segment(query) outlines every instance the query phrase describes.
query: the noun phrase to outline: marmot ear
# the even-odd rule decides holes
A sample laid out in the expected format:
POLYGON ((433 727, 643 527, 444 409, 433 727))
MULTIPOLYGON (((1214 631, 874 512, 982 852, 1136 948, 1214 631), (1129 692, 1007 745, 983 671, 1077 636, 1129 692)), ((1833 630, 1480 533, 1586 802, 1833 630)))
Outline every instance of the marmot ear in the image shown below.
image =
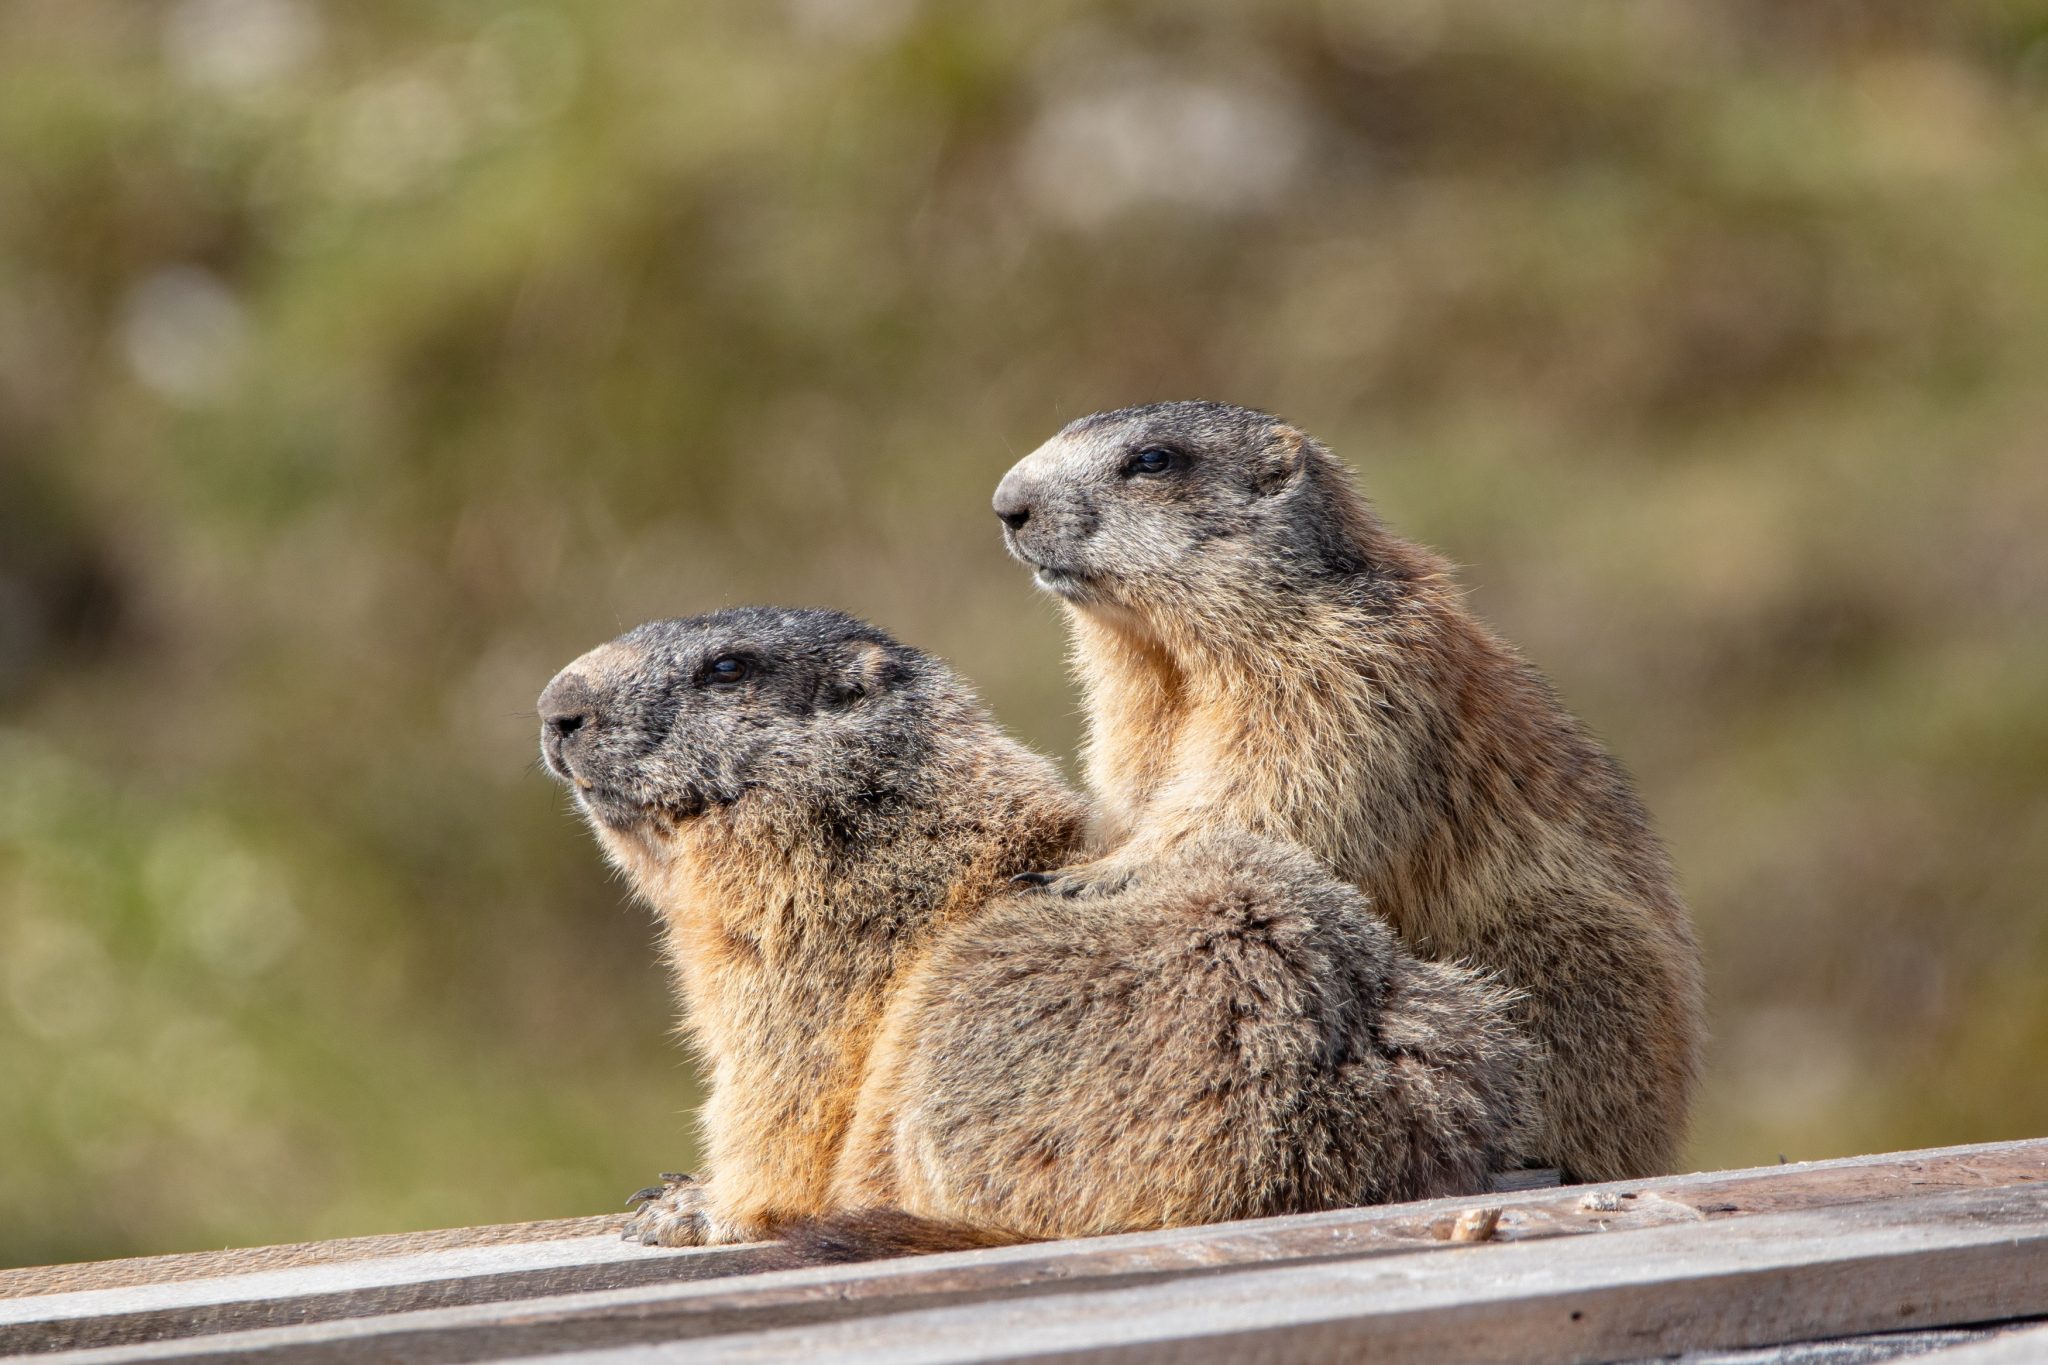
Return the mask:
POLYGON ((1308 440, 1304 433, 1288 425, 1277 425, 1272 432, 1272 440, 1256 461, 1254 475, 1256 485, 1261 495, 1270 496, 1283 490, 1296 482, 1306 465, 1308 457, 1308 440))
POLYGON ((837 668, 821 686, 818 698, 819 705, 833 707, 850 706, 871 693, 885 689, 900 678, 901 668, 888 649, 871 641, 860 641, 851 645, 837 668))

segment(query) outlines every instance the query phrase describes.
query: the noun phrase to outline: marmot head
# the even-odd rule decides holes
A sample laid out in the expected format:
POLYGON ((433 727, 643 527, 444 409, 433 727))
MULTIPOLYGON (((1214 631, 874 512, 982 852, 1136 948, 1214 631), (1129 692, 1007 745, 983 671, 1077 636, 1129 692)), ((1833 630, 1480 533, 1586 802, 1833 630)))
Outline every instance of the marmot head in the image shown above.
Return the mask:
POLYGON ((1213 402, 1175 402, 1117 410, 1078 419, 1013 467, 998 485, 993 504, 1012 555, 1034 569, 1036 583, 1081 610, 1134 613, 1144 619, 1166 610, 1182 616, 1245 591, 1268 596, 1302 580, 1359 572, 1373 521, 1341 465, 1307 434, 1265 413, 1213 402))
POLYGON ((817 811, 844 800, 885 798, 901 774, 913 774, 932 722, 933 695, 948 695, 948 674, 941 664, 864 623, 831 610, 744 608, 644 625, 577 659, 553 679, 539 698, 542 760, 552 774, 571 787, 580 808, 613 853, 619 840, 654 846, 708 812, 749 802, 817 811))

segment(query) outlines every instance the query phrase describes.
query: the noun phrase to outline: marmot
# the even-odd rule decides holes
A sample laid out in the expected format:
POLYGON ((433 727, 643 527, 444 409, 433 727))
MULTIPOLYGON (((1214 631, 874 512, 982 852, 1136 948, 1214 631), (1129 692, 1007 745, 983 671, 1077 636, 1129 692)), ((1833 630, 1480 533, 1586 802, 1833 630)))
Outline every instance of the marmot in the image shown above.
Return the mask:
POLYGON ((1083 906, 1012 887, 1012 877, 1074 856, 1087 812, 1047 760, 1007 737, 945 665, 861 622, 826 610, 741 609, 643 626, 575 661, 549 684, 539 703, 545 765, 568 784, 608 856, 659 913, 688 1033, 707 1063, 709 1094, 700 1114, 706 1175, 655 1191, 627 1235, 672 1246, 754 1240, 860 1209, 954 1231, 919 1248, 1082 1235, 1484 1190, 1490 1172, 1516 1160, 1531 1114, 1533 1045, 1510 1021, 1510 994, 1478 973, 1414 959, 1356 893, 1299 851, 1240 834, 1190 841, 1117 894, 1083 906))
POLYGON ((1329 450, 1266 413, 1204 401, 1128 408, 1078 419, 1009 470, 993 498, 1008 548, 1067 609, 1074 671, 1087 699, 1086 772, 1101 807, 1089 863, 1051 878, 1049 888, 1071 894, 1102 888, 1220 821, 1300 844, 1365 893, 1417 954, 1480 965, 1523 993, 1520 1016, 1545 1049, 1538 1161, 1590 1182, 1670 1171, 1686 1130, 1704 1026, 1700 955, 1667 858, 1625 773, 1563 707, 1545 678, 1466 610, 1444 559, 1383 526, 1329 450))

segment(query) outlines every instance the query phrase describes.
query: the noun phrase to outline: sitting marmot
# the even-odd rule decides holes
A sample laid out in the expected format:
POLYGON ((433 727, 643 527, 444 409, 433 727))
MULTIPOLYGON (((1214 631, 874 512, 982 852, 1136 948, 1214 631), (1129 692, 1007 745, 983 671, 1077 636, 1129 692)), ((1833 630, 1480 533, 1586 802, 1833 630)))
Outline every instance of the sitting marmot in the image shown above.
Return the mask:
POLYGON ((1490 1171, 1516 1161, 1528 1104, 1533 1047, 1510 1022, 1510 995, 1470 971, 1411 958, 1358 894, 1294 849, 1226 831, 1188 842, 1113 895, 1082 905, 1011 887, 1016 874, 1066 861, 1079 847, 1086 812, 1046 760, 1005 736, 946 666, 858 621, 826 611, 746 609, 644 626, 570 664, 540 698, 545 764, 568 785, 608 855, 659 913, 688 1031, 708 1064, 701 1180, 678 1178, 653 1196, 627 1234, 670 1246, 755 1240, 872 1209, 923 1230, 901 1249, 1086 1235, 1484 1190, 1490 1171))
POLYGON ((1339 877, 1361 888, 1417 954, 1488 968, 1522 994, 1516 1013, 1544 1049, 1536 1159, 1580 1180, 1610 1180, 1671 1170, 1685 1132, 1703 1029, 1700 955, 1668 861, 1624 772, 1561 704, 1541 674, 1467 612, 1444 560, 1383 526, 1332 454, 1300 431, 1262 413, 1215 403, 1185 401, 1098 414, 1072 423, 1007 473, 993 499, 1009 548, 1068 609, 1074 671, 1088 701, 1087 775, 1101 805, 1090 863, 1042 881, 1065 894, 1104 892, 1218 822, 1301 844, 1339 877))

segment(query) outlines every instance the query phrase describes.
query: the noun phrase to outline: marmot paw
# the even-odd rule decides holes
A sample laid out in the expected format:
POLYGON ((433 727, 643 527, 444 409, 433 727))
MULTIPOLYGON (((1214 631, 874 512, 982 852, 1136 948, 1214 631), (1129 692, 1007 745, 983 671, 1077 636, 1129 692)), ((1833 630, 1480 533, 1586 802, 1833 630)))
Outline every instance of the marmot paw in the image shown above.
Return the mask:
POLYGON ((621 1240, 668 1248, 731 1245, 765 1240, 772 1235, 773 1220, 759 1218, 743 1222, 714 1207, 707 1185, 694 1175, 664 1172, 662 1185, 637 1191, 627 1202, 636 1209, 621 1229, 621 1240))
POLYGON ((621 1229, 621 1239, 651 1246, 682 1247, 707 1245, 711 1240, 704 1185, 691 1174, 663 1172, 663 1184, 638 1191, 627 1202, 635 1211, 621 1229))

